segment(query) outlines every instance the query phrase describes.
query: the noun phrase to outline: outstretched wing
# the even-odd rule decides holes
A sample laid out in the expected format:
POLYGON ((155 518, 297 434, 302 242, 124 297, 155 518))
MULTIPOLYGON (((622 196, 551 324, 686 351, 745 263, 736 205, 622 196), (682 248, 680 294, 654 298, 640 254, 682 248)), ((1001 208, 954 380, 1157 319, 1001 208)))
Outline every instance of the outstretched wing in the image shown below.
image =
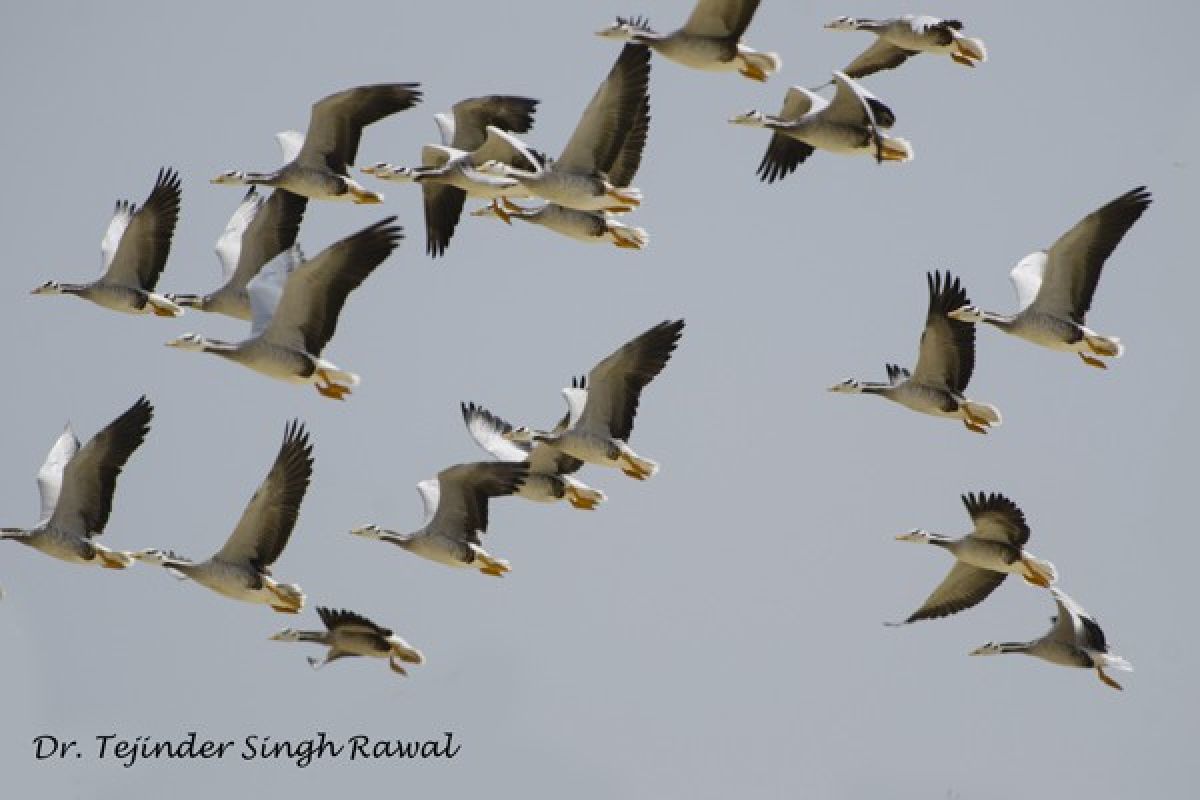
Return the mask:
POLYGON ((613 66, 588 105, 555 165, 568 171, 589 174, 595 171, 604 171, 614 163, 626 137, 633 129, 647 97, 650 66, 650 49, 644 45, 631 43, 624 46, 613 66))
POLYGON ((587 376, 586 404, 576 424, 577 429, 599 432, 626 441, 631 433, 642 390, 662 371, 675 349, 682 334, 685 322, 681 320, 662 322, 625 344, 594 367, 587 376))
POLYGON ((85 536, 97 535, 103 532, 109 517, 117 479, 127 461, 145 439, 153 414, 153 405, 143 396, 75 453, 63 470, 61 488, 57 502, 49 520, 51 526, 85 536))
POLYGON ((698 36, 739 39, 743 36, 760 4, 761 0, 698 0, 697 4, 683 27, 684 32, 698 36))
POLYGON ((392 114, 408 109, 421 100, 421 94, 416 83, 389 83, 355 87, 325 97, 313 105, 303 144, 297 156, 297 161, 308 166, 331 169, 336 172, 344 172, 355 160, 363 128, 392 114))
POLYGON ((851 78, 861 78, 883 70, 892 69, 899 66, 912 56, 916 55, 918 51, 901 48, 881 38, 877 38, 875 42, 841 71, 851 78))
POLYGON ((442 470, 437 477, 440 495, 434 514, 426 530, 435 530, 440 534, 464 543, 480 543, 480 535, 487 530, 489 498, 511 495, 521 487, 530 469, 526 463, 499 462, 478 462, 458 465, 442 470))
POLYGON ((957 561, 942 582, 928 597, 923 604, 906 619, 906 623, 947 616, 974 606, 981 602, 1004 581, 1006 574, 976 567, 957 561))
POLYGON ((283 443, 271 469, 250 500, 231 536, 214 558, 228 563, 249 564, 259 571, 266 571, 275 562, 286 546, 295 525, 299 509, 309 484, 313 467, 312 447, 307 433, 300 422, 294 420, 286 427, 283 443))
POLYGON ((328 630, 356 631, 386 637, 391 636, 393 631, 378 625, 361 615, 349 610, 338 610, 319 606, 316 610, 319 617, 328 630))
POLYGON ((119 205, 102 244, 102 251, 107 254, 114 240, 119 240, 112 252, 111 260, 107 264, 104 279, 109 282, 150 291, 154 289, 167 261, 173 235, 179 216, 181 197, 181 183, 177 172, 169 167, 159 170, 155 185, 140 209, 133 211, 130 204, 119 205))
POLYGON ((263 334, 269 340, 285 346, 301 347, 309 354, 318 356, 335 332, 339 315, 350 292, 359 286, 391 253, 403 238, 403 229, 395 223, 396 217, 388 217, 332 245, 300 266, 287 278, 280 301, 263 334))
POLYGON ((1030 531, 1023 513, 1017 505, 1004 495, 997 493, 986 494, 981 492, 964 494, 962 500, 975 526, 973 536, 982 539, 1000 542, 1021 548, 1029 539, 1030 531))
POLYGON ((948 273, 927 273, 929 304, 924 332, 921 336, 918 359, 912 375, 913 382, 961 393, 969 383, 974 365, 975 325, 949 318, 948 312, 970 303, 969 299, 958 278, 948 273))
POLYGON ((1124 236, 1150 205, 1152 197, 1145 187, 1138 187, 1128 192, 1087 216, 1057 240, 1048 252, 1042 284, 1033 305, 1037 310, 1064 315, 1081 324, 1090 306, 1104 264, 1124 236))

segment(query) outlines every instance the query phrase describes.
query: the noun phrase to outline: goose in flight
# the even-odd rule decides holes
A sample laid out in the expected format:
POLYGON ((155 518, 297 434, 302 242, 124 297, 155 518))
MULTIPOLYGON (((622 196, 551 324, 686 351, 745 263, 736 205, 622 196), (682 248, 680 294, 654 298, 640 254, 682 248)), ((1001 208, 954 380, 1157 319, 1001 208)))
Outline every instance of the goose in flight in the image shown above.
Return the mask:
POLYGON ((662 322, 628 342, 593 367, 586 377, 586 387, 576 386, 562 389, 568 408, 566 429, 542 432, 522 428, 511 431, 506 436, 516 442, 543 443, 560 452, 586 463, 617 468, 632 478, 643 480, 657 473, 659 464, 636 454, 628 444, 642 391, 663 369, 677 346, 685 324, 683 319, 662 322))
POLYGON ((1114 689, 1121 690, 1122 686, 1105 673, 1105 669, 1132 671, 1133 667, 1127 660, 1110 652, 1105 635, 1096 620, 1059 588, 1051 588, 1057 607, 1057 614, 1053 619, 1050 631, 1038 639, 1028 642, 987 643, 969 653, 974 656, 1019 653, 1036 657, 1057 665, 1090 669, 1095 669, 1100 680, 1114 689))
POLYGON ((741 42, 742 38, 762 0, 697 0, 696 6, 682 28, 666 35, 654 32, 645 18, 617 18, 615 24, 596 33, 603 38, 631 41, 648 46, 665 58, 687 67, 706 71, 723 72, 735 71, 752 80, 765 81, 782 67, 782 61, 776 53, 755 51, 741 42))
POLYGON ((1001 414, 994 406, 969 400, 964 394, 974 369, 975 339, 973 325, 950 318, 947 312, 970 302, 957 277, 937 272, 927 274, 929 304, 924 331, 921 336, 917 363, 913 372, 892 364, 887 365, 888 383, 870 383, 849 379, 830 387, 829 391, 843 393, 861 393, 878 395, 919 412, 936 416, 961 419, 969 431, 984 434, 989 427, 1001 425, 1001 414))
MULTIPOLYGON (((554 502, 565 499, 577 509, 592 510, 607 498, 604 492, 590 487, 571 476, 583 466, 583 462, 541 443, 516 442, 509 438, 514 429, 512 425, 480 406, 471 403, 461 405, 462 414, 469 433, 476 443, 500 462, 529 463, 529 474, 517 493, 521 497, 538 502, 554 502)), ((557 434, 566 430, 569 417, 565 416, 553 430, 557 434)), ((572 385, 582 388, 583 381, 575 381, 572 385)))
POLYGON ((1018 506, 1002 494, 981 492, 962 495, 962 500, 975 528, 963 538, 955 539, 919 529, 897 536, 897 540, 930 544, 947 550, 957 560, 948 575, 919 608, 906 619, 904 624, 947 616, 972 607, 981 602, 1004 581, 1007 574, 1019 574, 1030 584, 1046 588, 1057 579, 1057 572, 1052 563, 1036 557, 1023 549, 1031 534, 1024 515, 1018 506))
POLYGON ((154 290, 167 261, 180 210, 181 188, 178 172, 164 167, 159 172, 154 186, 143 205, 136 209, 131 201, 119 200, 101 243, 103 272, 97 280, 84 284, 71 284, 49 281, 31 291, 35 295, 69 294, 77 296, 109 309, 126 313, 175 317, 183 313, 183 308, 154 290))
POLYGON ((926 15, 904 15, 897 18, 880 20, 858 19, 846 16, 838 17, 825 25, 826 29, 845 31, 870 31, 879 38, 842 71, 853 78, 860 78, 901 65, 909 58, 920 53, 945 54, 962 66, 973 67, 987 60, 986 49, 982 40, 961 35, 962 23, 957 20, 948 20, 926 15))
POLYGON ((233 214, 216 244, 216 253, 221 266, 224 285, 206 295, 190 294, 167 294, 168 299, 181 306, 225 315, 247 321, 253 317, 247 285, 264 266, 296 243, 298 231, 308 201, 305 197, 283 190, 276 190, 264 197, 252 185, 233 214))
POLYGON ((487 531, 489 499, 513 494, 519 491, 529 474, 529 464, 522 462, 478 462, 453 466, 439 472, 436 478, 419 482, 417 488, 424 505, 424 526, 416 532, 405 534, 383 529, 372 524, 351 530, 351 534, 394 544, 419 556, 448 566, 478 569, 483 574, 500 577, 512 568, 509 562, 489 554, 482 546, 481 535, 487 531))
MULTIPOLYGON (((561 235, 587 243, 608 242, 619 248, 642 249, 649 244, 649 234, 642 228, 625 224, 611 213, 603 211, 583 211, 551 203, 534 208, 524 208, 507 202, 503 208, 495 203, 471 212, 473 216, 492 216, 507 222, 511 219, 519 219, 545 228, 561 235)), ((623 189, 629 187, 639 166, 649 127, 649 99, 645 98, 633 125, 627 133, 614 159, 604 171, 613 186, 623 189)))
MULTIPOLYGON (((527 194, 566 207, 586 211, 627 212, 641 204, 642 192, 636 188, 618 185, 607 173, 618 166, 618 159, 633 163, 635 171, 645 139, 645 130, 638 134, 638 127, 648 124, 648 85, 650 69, 650 50, 643 45, 627 44, 589 103, 558 160, 546 160, 533 170, 520 169, 497 161, 487 161, 477 171, 499 179, 511 179, 527 194)), ((508 137, 506 133, 498 131, 499 136, 508 137)), ((525 147, 516 141, 513 147, 525 147)))
POLYGON ((385 628, 354 612, 317 606, 317 614, 327 630, 323 631, 300 631, 288 628, 270 637, 273 641, 310 642, 324 645, 329 648, 323 661, 308 656, 308 662, 315 670, 340 658, 359 656, 386 658, 392 671, 407 676, 407 671, 397 661, 418 665, 424 663, 423 654, 389 629, 385 628))
POLYGON ((1118 338, 1099 334, 1085 326, 1085 316, 1090 307, 1104 264, 1125 235, 1151 203, 1152 195, 1143 187, 1137 187, 1087 216, 1059 238, 1049 249, 1035 252, 1022 259, 1009 274, 1018 296, 1019 311, 1014 316, 984 311, 969 303, 950 311, 951 318, 969 323, 985 322, 1001 330, 1050 349, 1077 353, 1084 363, 1092 367, 1107 368, 1103 358, 1122 356, 1123 346, 1118 338))
POLYGON ((880 164, 885 161, 906 162, 914 158, 913 148, 907 140, 881 133, 895 124, 895 116, 891 109, 860 85, 842 73, 834 72, 835 92, 831 101, 804 87, 794 86, 788 89, 779 115, 772 117, 754 109, 731 118, 731 124, 769 129, 774 132, 756 172, 762 181, 772 183, 789 175, 817 149, 848 155, 873 155, 880 164))
POLYGON ((462 100, 453 106, 450 114, 435 114, 442 144, 422 147, 422 164, 419 168, 400 167, 383 162, 361 168, 363 172, 383 180, 418 183, 422 186, 426 231, 426 253, 432 257, 443 255, 454 233, 467 197, 491 200, 496 211, 503 217, 505 211, 495 203, 498 197, 522 193, 514 180, 479 174, 477 168, 490 160, 528 171, 540 169, 541 160, 513 137, 504 136, 501 132, 526 133, 532 128, 538 99, 507 95, 490 95, 462 100))
POLYGON ((95 565, 115 569, 127 568, 133 561, 133 554, 109 549, 93 540, 104 531, 110 515, 117 479, 129 458, 145 439, 153 414, 153 407, 143 396, 82 447, 69 425, 54 443, 36 477, 42 504, 39 520, 33 529, 0 528, 0 538, 18 542, 69 563, 95 565))
POLYGON ((285 150, 285 165, 268 173, 229 170, 212 179, 211 183, 239 185, 264 185, 283 189, 311 199, 371 203, 382 203, 382 195, 365 189, 348 175, 348 168, 355 162, 363 128, 395 113, 411 108, 422 98, 417 83, 389 83, 355 87, 328 96, 313 104, 307 133, 286 132, 278 137, 285 150), (287 157, 294 150, 294 158, 287 157))
POLYGON ((221 550, 206 561, 194 562, 167 551, 149 549, 133 554, 137 560, 167 569, 179 578, 188 578, 226 597, 250 603, 267 605, 279 613, 298 613, 303 607, 306 597, 298 585, 281 583, 272 577, 271 567, 283 552, 295 526, 300 506, 309 484, 313 465, 312 448, 303 425, 294 420, 286 426, 282 446, 269 472, 250 500, 234 530, 221 550))
POLYGON ((247 286, 253 313, 251 337, 238 343, 228 343, 189 333, 168 342, 167 346, 218 355, 273 378, 294 383, 311 383, 322 396, 342 400, 360 381, 359 376, 341 369, 320 356, 332 336, 346 299, 396 247, 404 234, 391 216, 333 244, 313 258, 295 266, 288 250, 265 268, 247 286))

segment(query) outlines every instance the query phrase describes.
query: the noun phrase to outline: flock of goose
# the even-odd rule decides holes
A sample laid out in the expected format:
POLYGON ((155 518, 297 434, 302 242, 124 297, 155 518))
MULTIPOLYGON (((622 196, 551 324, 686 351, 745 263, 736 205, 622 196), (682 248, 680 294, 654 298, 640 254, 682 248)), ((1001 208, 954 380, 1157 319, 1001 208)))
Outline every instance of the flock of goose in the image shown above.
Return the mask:
MULTIPOLYGON (((216 244, 224 282, 209 294, 157 293, 181 210, 180 175, 164 167, 142 206, 119 201, 101 244, 104 272, 89 284, 46 282, 34 294, 71 294, 118 312, 174 317, 191 308, 251 322, 248 338, 231 344, 188 332, 168 342, 172 347, 217 355, 277 380, 313 385, 322 396, 342 401, 361 379, 323 357, 350 293, 393 253, 404 235, 394 216, 379 220, 306 259, 296 240, 309 200, 380 204, 384 197, 351 177, 364 127, 417 105, 422 95, 415 83, 389 83, 348 88, 314 103, 307 131, 277 133, 284 164, 271 172, 228 170, 211 183, 250 186, 216 244)), ((427 254, 444 256, 469 198, 485 203, 470 215, 528 222, 577 240, 642 250, 651 237, 622 218, 642 205, 644 195, 634 185, 650 126, 649 76, 652 53, 689 68, 766 80, 783 67, 778 54, 754 50, 742 42, 759 0, 699 0, 684 26, 669 34, 655 33, 643 18, 619 18, 598 35, 625 42, 557 158, 549 157, 520 139, 532 129, 538 100, 499 94, 468 98, 435 117, 442 141, 422 148, 419 167, 377 162, 360 172, 381 181, 419 184, 423 195, 427 254)), ((661 322, 623 345, 562 391, 568 412, 549 430, 512 424, 473 402, 460 406, 467 432, 494 460, 449 466, 417 487, 425 508, 423 526, 407 534, 368 524, 350 531, 445 565, 502 577, 511 564, 483 548, 490 499, 515 494, 532 501, 594 510, 607 496, 576 477, 584 465, 616 468, 638 481, 654 476, 659 467, 628 444, 641 393, 667 364, 683 333, 684 321, 661 322)), ((124 569, 136 561, 159 566, 229 598, 298 614, 307 602, 303 590, 272 575, 296 523, 313 467, 313 446, 302 422, 288 422, 279 453, 223 546, 207 560, 193 561, 165 549, 113 550, 96 541, 108 521, 119 472, 149 433, 153 408, 144 396, 82 446, 69 427, 59 436, 38 473, 42 513, 33 529, 0 528, 0 535, 71 563, 124 569)), ((1119 338, 1096 333, 1084 324, 1105 262, 1152 201, 1149 191, 1137 187, 1089 214, 1049 247, 1023 258, 1011 272, 1020 308, 1014 316, 985 311, 972 304, 959 277, 941 271, 927 275, 928 306, 914 369, 887 364, 887 382, 845 380, 830 391, 879 395, 917 412, 961 420, 968 430, 983 434, 1002 422, 998 408, 965 396, 975 365, 975 326, 983 323, 1045 347, 1074 353, 1093 368, 1123 354, 1119 338)), ((878 162, 909 162, 915 153, 909 141, 888 134, 896 114, 857 81, 922 53, 939 54, 969 68, 987 60, 984 42, 963 35, 958 21, 911 15, 885 21, 838 17, 827 29, 873 33, 876 40, 821 88, 790 87, 778 116, 751 110, 729 121, 773 132, 757 174, 767 184, 786 177, 817 150, 873 156, 878 162), (817 93, 832 83, 832 98, 817 93)), ((897 538, 942 547, 956 559, 947 577, 905 623, 954 614, 982 602, 1010 573, 1051 592, 1058 610, 1050 633, 1029 643, 984 644, 972 654, 1025 653, 1058 664, 1090 668, 1108 685, 1119 688, 1104 669, 1131 669, 1127 661, 1111 653, 1098 623, 1057 587, 1057 568, 1024 550, 1031 531, 1020 508, 1001 493, 972 493, 962 498, 975 528, 959 540, 917 529, 897 538)), ((398 674, 424 657, 397 635, 354 611, 317 607, 324 631, 283 630, 274 640, 316 642, 329 649, 315 667, 346 656, 381 656, 398 674)))

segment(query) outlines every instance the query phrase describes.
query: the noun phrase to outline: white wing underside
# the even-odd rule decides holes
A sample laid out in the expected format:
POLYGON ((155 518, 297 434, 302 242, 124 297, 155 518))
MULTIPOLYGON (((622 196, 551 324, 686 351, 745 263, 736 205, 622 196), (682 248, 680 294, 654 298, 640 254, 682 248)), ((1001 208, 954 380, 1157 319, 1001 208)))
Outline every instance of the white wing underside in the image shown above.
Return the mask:
POLYGON ((1075 644, 1082 639, 1082 626, 1079 618, 1086 615, 1083 609, 1064 592, 1056 588, 1052 588, 1051 591, 1058 606, 1058 614, 1054 625, 1049 635, 1059 641, 1075 644))
POLYGON ((442 112, 434 114, 434 119, 439 131, 440 137, 443 145, 448 147, 453 143, 456 127, 453 115, 442 112))
POLYGON ((45 523, 52 515, 57 505, 62 488, 63 476, 66 466, 79 450, 80 442, 68 425, 52 447, 37 474, 37 480, 41 503, 38 525, 45 523))
POLYGON ((1010 278, 1017 295, 1019 310, 1023 311, 1033 303, 1039 292, 1043 282, 1046 266, 1049 260, 1048 254, 1044 251, 1036 251, 1022 259, 1010 272, 1010 278))
POLYGON ((125 232, 132 218, 134 210, 133 205, 127 202, 121 202, 118 206, 101 241, 102 259, 102 274, 107 272, 111 264, 125 232))
POLYGON ((251 307, 251 337, 260 336, 268 326, 279 304, 288 277, 303 261, 298 242, 277 256, 261 269, 258 275, 248 283, 246 287, 251 307))
POLYGON ((541 171, 539 163, 528 146, 517 137, 490 124, 486 129, 486 137, 484 143, 472 153, 472 159, 476 164, 480 165, 489 160, 495 160, 507 164, 512 164, 523 159, 531 165, 535 174, 541 171))
POLYGON ((452 160, 466 156, 466 152, 447 146, 427 144, 421 149, 421 165, 425 168, 439 168, 443 167, 452 160))
POLYGON ((227 282, 232 276, 238 264, 242 248, 242 239, 245 232, 266 202, 266 198, 258 193, 255 187, 251 188, 231 217, 216 243, 215 250, 221 265, 223 279, 227 282))
POLYGON ((303 146, 305 139, 305 134, 292 130, 290 131, 285 131, 275 134, 275 138, 281 150, 282 164, 288 164, 295 160, 303 146))
POLYGON ((567 404, 568 410, 568 417, 567 430, 574 429, 582 416, 587 405, 589 393, 588 390, 573 388, 565 388, 561 390, 567 404))
POLYGON ((787 90, 779 118, 788 121, 796 121, 814 109, 818 112, 830 105, 827 100, 803 87, 799 86, 792 86, 787 90))
POLYGON ((437 479, 427 479, 419 482, 415 485, 423 503, 423 524, 428 524, 436 512, 440 501, 440 486, 437 479))
POLYGON ((467 425, 469 433, 477 444, 499 461, 508 462, 523 462, 530 455, 527 451, 498 433, 493 427, 489 426, 479 417, 474 417, 467 425))

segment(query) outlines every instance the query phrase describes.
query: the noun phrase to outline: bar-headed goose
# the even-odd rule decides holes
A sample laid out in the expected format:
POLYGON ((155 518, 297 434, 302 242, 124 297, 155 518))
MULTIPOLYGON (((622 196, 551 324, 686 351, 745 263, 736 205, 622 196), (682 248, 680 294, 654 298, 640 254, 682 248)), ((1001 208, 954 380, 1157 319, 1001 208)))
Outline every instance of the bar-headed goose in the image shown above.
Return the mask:
POLYGON ((557 161, 547 160, 536 170, 524 170, 492 160, 481 165, 478 171, 495 177, 512 179, 530 195, 570 208, 587 211, 627 212, 640 204, 642 193, 636 188, 616 185, 606 173, 615 166, 627 141, 637 141, 644 145, 644 133, 639 141, 634 133, 640 120, 645 121, 650 65, 650 51, 642 45, 628 44, 622 50, 613 66, 591 100, 557 161))
POLYGON ((649 46, 664 57, 684 66, 705 71, 726 72, 736 71, 745 77, 758 81, 764 81, 783 66, 780 58, 775 52, 759 52, 743 44, 741 40, 762 0, 699 0, 683 27, 669 34, 655 33, 644 18, 617 18, 614 25, 597 32, 600 37, 621 40, 628 40, 649 46))
POLYGON ((453 466, 439 472, 436 478, 419 482, 417 488, 423 502, 425 525, 414 533, 403 534, 384 529, 372 524, 351 530, 352 534, 394 544, 419 556, 448 566, 478 569, 481 573, 498 577, 511 570, 510 562, 491 555, 483 548, 480 536, 487 531, 489 498, 514 494, 521 488, 529 473, 529 464, 520 462, 479 462, 453 466))
POLYGON ((1110 652, 1104 633, 1094 618, 1059 588, 1051 588, 1057 607, 1057 614, 1052 620, 1053 625, 1050 631, 1039 639, 1028 642, 987 643, 972 651, 972 656, 1017 653, 1033 656, 1057 665, 1095 669, 1100 680, 1110 687, 1120 690, 1121 686, 1103 671, 1107 668, 1132 672, 1133 667, 1127 660, 1110 652))
POLYGON ((114 214, 101 242, 103 273, 96 281, 85 284, 69 284, 49 281, 31 291, 36 295, 68 294, 77 296, 109 309, 127 313, 176 317, 184 312, 180 306, 154 291, 167 260, 180 210, 181 186, 177 171, 164 167, 159 172, 154 187, 141 207, 136 209, 131 201, 117 201, 114 214))
POLYGON ((918 360, 914 372, 888 363, 887 370, 889 381, 885 383, 868 383, 850 379, 830 387, 829 392, 862 393, 878 395, 925 414, 960 419, 970 431, 986 434, 988 427, 1001 425, 1001 415, 994 406, 970 400, 963 395, 973 372, 975 353, 974 326, 950 318, 947 312, 970 302, 958 278, 946 273, 927 273, 929 301, 925 327, 920 340, 918 360))
POLYGON ((881 133, 895 124, 895 116, 891 110, 863 87, 842 73, 834 72, 835 93, 831 101, 800 85, 788 88, 780 114, 772 117, 754 109, 731 118, 731 124, 770 129, 773 134, 757 172, 761 180, 771 183, 790 174, 817 149, 848 155, 871 155, 879 161, 907 162, 915 156, 908 140, 881 133))
POLYGON ((248 321, 252 314, 247 285, 267 263, 295 244, 299 227, 307 205, 307 198, 282 190, 275 190, 268 196, 260 195, 256 187, 251 187, 233 214, 216 244, 216 253, 221 267, 224 284, 214 291, 204 295, 190 294, 167 294, 169 299, 181 306, 221 314, 248 321))
POLYGON ((275 641, 297 641, 321 644, 329 648, 323 661, 309 656, 308 662, 315 670, 340 658, 360 656, 386 658, 392 671, 407 676, 407 671, 396 661, 418 665, 424 662, 423 654, 389 629, 385 628, 354 612, 318 606, 316 610, 321 622, 325 625, 326 631, 300 631, 288 628, 270 637, 275 641))
POLYGON ((905 620, 905 624, 925 619, 933 619, 950 615, 977 605, 999 586, 1009 573, 1021 575, 1028 583, 1045 588, 1057 580, 1057 571, 1050 562, 1038 558, 1023 549, 1031 534, 1022 510, 1003 494, 963 494, 962 499, 975 528, 963 538, 955 539, 919 529, 897 536, 897 540, 930 544, 947 550, 957 560, 948 575, 919 608, 905 620))
MULTIPOLYGON (((461 405, 464 421, 471 436, 479 446, 501 462, 529 463, 529 475, 518 491, 519 496, 538 502, 554 502, 565 499, 577 509, 592 510, 607 498, 604 492, 590 487, 571 476, 583 466, 583 462, 541 443, 515 442, 509 437, 514 429, 512 425, 480 406, 472 403, 461 405)), ((564 432, 570 419, 567 414, 553 430, 554 434, 564 432)), ((573 383, 582 389, 582 380, 573 383)))
POLYGON ((1077 353, 1084 363, 1094 367, 1107 368, 1101 357, 1119 357, 1124 351, 1119 338, 1098 334, 1084 325, 1105 262, 1128 231, 1151 203, 1151 194, 1143 187, 1138 187, 1117 198, 1084 218, 1046 250, 1033 253, 1021 260, 1010 273, 1018 298, 1019 312, 1011 316, 982 310, 970 304, 951 310, 950 317, 969 323, 985 322, 1006 332, 1051 349, 1077 353))
MULTIPOLYGON (((422 187, 426 230, 427 253, 434 258, 444 253, 459 221, 466 197, 495 200, 502 196, 522 193, 514 180, 479 174, 477 168, 490 160, 530 171, 540 169, 540 159, 513 138, 503 136, 500 132, 525 133, 531 129, 538 100, 521 96, 489 95, 462 100, 453 106, 450 114, 441 113, 434 115, 443 143, 422 147, 420 168, 399 167, 383 162, 361 169, 365 173, 388 181, 420 183, 422 187)), ((496 206, 498 213, 504 215, 504 210, 496 206)))
POLYGON ((898 67, 910 57, 922 53, 949 55, 955 62, 971 68, 987 60, 986 47, 981 39, 963 36, 960 32, 963 27, 961 21, 944 19, 926 15, 904 15, 897 18, 879 20, 861 19, 845 16, 839 17, 824 25, 827 29, 843 31, 870 31, 879 38, 842 71, 855 79, 864 77, 879 71, 898 67))
POLYGON ((188 578, 213 591, 230 598, 250 603, 267 605, 279 613, 297 613, 304 607, 305 595, 298 585, 281 583, 272 577, 271 567, 283 552, 293 531, 301 504, 309 484, 313 466, 312 447, 302 424, 294 420, 286 426, 284 439, 277 457, 268 474, 251 498, 234 530, 221 550, 205 561, 194 562, 162 550, 150 549, 133 554, 137 560, 168 569, 178 577, 188 578))
MULTIPOLYGON (((312 199, 374 203, 382 203, 382 195, 365 189, 348 175, 348 168, 354 163, 363 128, 390 115, 408 109, 420 101, 421 94, 416 83, 390 83, 356 87, 330 95, 313 104, 307 131, 295 157, 276 170, 265 173, 229 170, 212 179, 211 183, 236 185, 255 184, 281 188, 312 199)), ((296 135, 289 132, 280 142, 287 149, 295 145, 296 135)))
POLYGON ((322 358, 321 353, 334 334, 339 316, 350 292, 356 288, 388 257, 403 237, 402 228, 394 223, 396 217, 389 217, 333 244, 313 258, 292 269, 289 263, 293 251, 282 253, 247 286, 253 313, 251 337, 238 343, 228 343, 189 333, 166 343, 171 347, 215 354, 273 378, 293 383, 312 384, 321 395, 341 400, 361 379, 322 358))
MULTIPOLYGON (((519 219, 545 228, 561 235, 587 243, 609 242, 619 248, 642 249, 649 243, 649 234, 642 228, 625 224, 611 213, 602 211, 582 211, 551 203, 534 208, 523 208, 507 202, 503 209, 495 203, 471 212, 473 216, 493 216, 507 222, 511 219, 519 219)), ((606 172, 609 181, 614 187, 627 188, 631 183, 639 166, 649 127, 649 99, 646 98, 632 127, 625 136, 620 149, 606 172)))
POLYGON ((36 477, 42 504, 39 520, 33 529, 0 528, 0 538, 22 543, 63 561, 120 569, 132 564, 133 554, 109 549, 92 540, 104 531, 110 515, 117 479, 129 458, 142 443, 149 429, 154 407, 143 396, 81 448, 69 425, 54 443, 36 477))
POLYGON ((628 443, 642 391, 662 371, 681 338, 685 322, 681 320, 662 322, 626 343, 591 369, 586 378, 586 387, 575 386, 562 389, 568 408, 568 422, 565 430, 545 432, 516 429, 505 435, 514 440, 547 444, 552 448, 586 463, 617 468, 632 478, 643 480, 657 473, 659 464, 635 453, 628 443))

